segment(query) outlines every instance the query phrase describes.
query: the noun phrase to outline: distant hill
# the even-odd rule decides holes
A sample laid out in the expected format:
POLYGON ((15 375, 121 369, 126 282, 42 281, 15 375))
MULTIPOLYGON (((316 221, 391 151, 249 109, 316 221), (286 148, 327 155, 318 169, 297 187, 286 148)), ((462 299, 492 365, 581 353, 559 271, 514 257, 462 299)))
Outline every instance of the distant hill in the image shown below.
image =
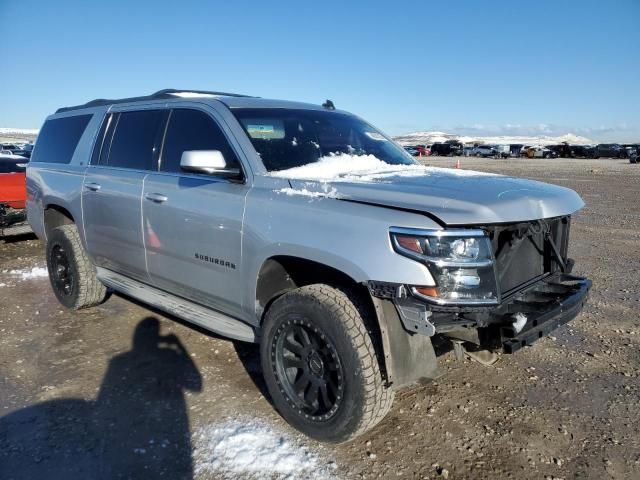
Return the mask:
POLYGON ((8 128, 4 128, 0 127, 0 141, 8 143, 13 142, 30 142, 34 140, 37 136, 39 129, 28 129, 8 128))
POLYGON ((457 140, 465 144, 472 144, 476 143, 485 144, 510 144, 543 145, 558 144, 564 142, 571 144, 591 144, 598 143, 585 137, 569 133, 559 136, 470 136, 453 134, 435 131, 422 131, 395 136, 394 139, 401 144, 411 145, 416 144, 431 144, 437 142, 444 142, 448 140, 457 140))

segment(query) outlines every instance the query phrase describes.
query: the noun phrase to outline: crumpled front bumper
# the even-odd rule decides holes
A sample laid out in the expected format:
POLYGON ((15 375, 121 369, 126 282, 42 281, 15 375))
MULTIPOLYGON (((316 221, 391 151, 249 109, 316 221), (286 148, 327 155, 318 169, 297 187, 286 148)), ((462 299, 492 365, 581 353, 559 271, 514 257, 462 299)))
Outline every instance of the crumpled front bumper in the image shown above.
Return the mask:
POLYGON ((512 353, 534 342, 576 317, 586 303, 592 282, 588 279, 565 273, 557 272, 534 282, 524 289, 509 296, 498 305, 473 307, 464 306, 454 307, 431 304, 407 294, 406 287, 371 281, 369 286, 374 297, 391 299, 406 332, 430 337, 441 334, 452 339, 473 343, 480 347, 493 350, 500 349, 506 353, 512 353), (525 316, 526 322, 516 322, 516 318, 525 316))
POLYGON ((525 326, 518 332, 514 326, 498 326, 499 339, 504 353, 512 353, 526 346, 547 335, 558 327, 570 321, 579 314, 587 300, 592 283, 589 279, 583 278, 568 274, 556 274, 540 282, 520 296, 516 297, 505 305, 507 314, 522 313, 527 319, 525 326))

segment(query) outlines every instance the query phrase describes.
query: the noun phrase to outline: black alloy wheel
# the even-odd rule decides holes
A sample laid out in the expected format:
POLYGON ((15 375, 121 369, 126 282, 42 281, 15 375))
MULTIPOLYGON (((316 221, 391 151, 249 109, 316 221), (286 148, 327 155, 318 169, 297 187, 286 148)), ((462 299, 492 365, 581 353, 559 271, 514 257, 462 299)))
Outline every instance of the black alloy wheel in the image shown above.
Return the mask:
POLYGON ((55 287, 59 293, 65 296, 69 296, 73 291, 75 280, 73 270, 71 266, 68 254, 62 245, 56 244, 52 247, 50 260, 52 272, 51 273, 51 279, 55 287))
POLYGON ((276 332, 272 344, 272 360, 275 366, 278 385, 292 408, 296 409, 309 420, 324 421, 332 417, 340 406, 344 393, 344 372, 336 349, 325 334, 306 320, 298 317, 283 323, 276 332))

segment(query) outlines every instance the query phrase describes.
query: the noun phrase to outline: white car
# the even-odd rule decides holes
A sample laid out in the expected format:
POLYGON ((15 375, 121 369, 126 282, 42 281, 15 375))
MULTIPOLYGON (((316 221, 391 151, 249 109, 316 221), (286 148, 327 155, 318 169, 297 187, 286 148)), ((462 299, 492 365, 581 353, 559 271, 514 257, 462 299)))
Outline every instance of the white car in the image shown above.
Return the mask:
POLYGON ((539 146, 533 146, 523 151, 526 157, 531 158, 556 158, 557 154, 551 150, 545 147, 539 146))

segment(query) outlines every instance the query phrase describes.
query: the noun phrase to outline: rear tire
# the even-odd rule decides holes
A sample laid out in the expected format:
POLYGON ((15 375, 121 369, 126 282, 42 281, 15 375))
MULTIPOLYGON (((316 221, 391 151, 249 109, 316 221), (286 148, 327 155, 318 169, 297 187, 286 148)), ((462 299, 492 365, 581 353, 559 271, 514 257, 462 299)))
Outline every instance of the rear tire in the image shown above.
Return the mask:
POLYGON ((98 280, 95 268, 86 253, 82 245, 79 233, 74 224, 60 226, 54 229, 49 233, 47 242, 46 251, 47 264, 51 286, 57 298, 61 304, 70 309, 76 310, 96 305, 104 301, 107 295, 106 287, 98 280))
POLYGON ((342 291, 324 284, 313 284, 288 292, 276 300, 267 312, 261 344, 261 361, 266 383, 276 408, 288 423, 309 437, 322 441, 336 443, 348 441, 368 431, 381 421, 391 408, 395 393, 385 385, 371 337, 365 325, 364 312, 357 308, 357 299, 342 291))

